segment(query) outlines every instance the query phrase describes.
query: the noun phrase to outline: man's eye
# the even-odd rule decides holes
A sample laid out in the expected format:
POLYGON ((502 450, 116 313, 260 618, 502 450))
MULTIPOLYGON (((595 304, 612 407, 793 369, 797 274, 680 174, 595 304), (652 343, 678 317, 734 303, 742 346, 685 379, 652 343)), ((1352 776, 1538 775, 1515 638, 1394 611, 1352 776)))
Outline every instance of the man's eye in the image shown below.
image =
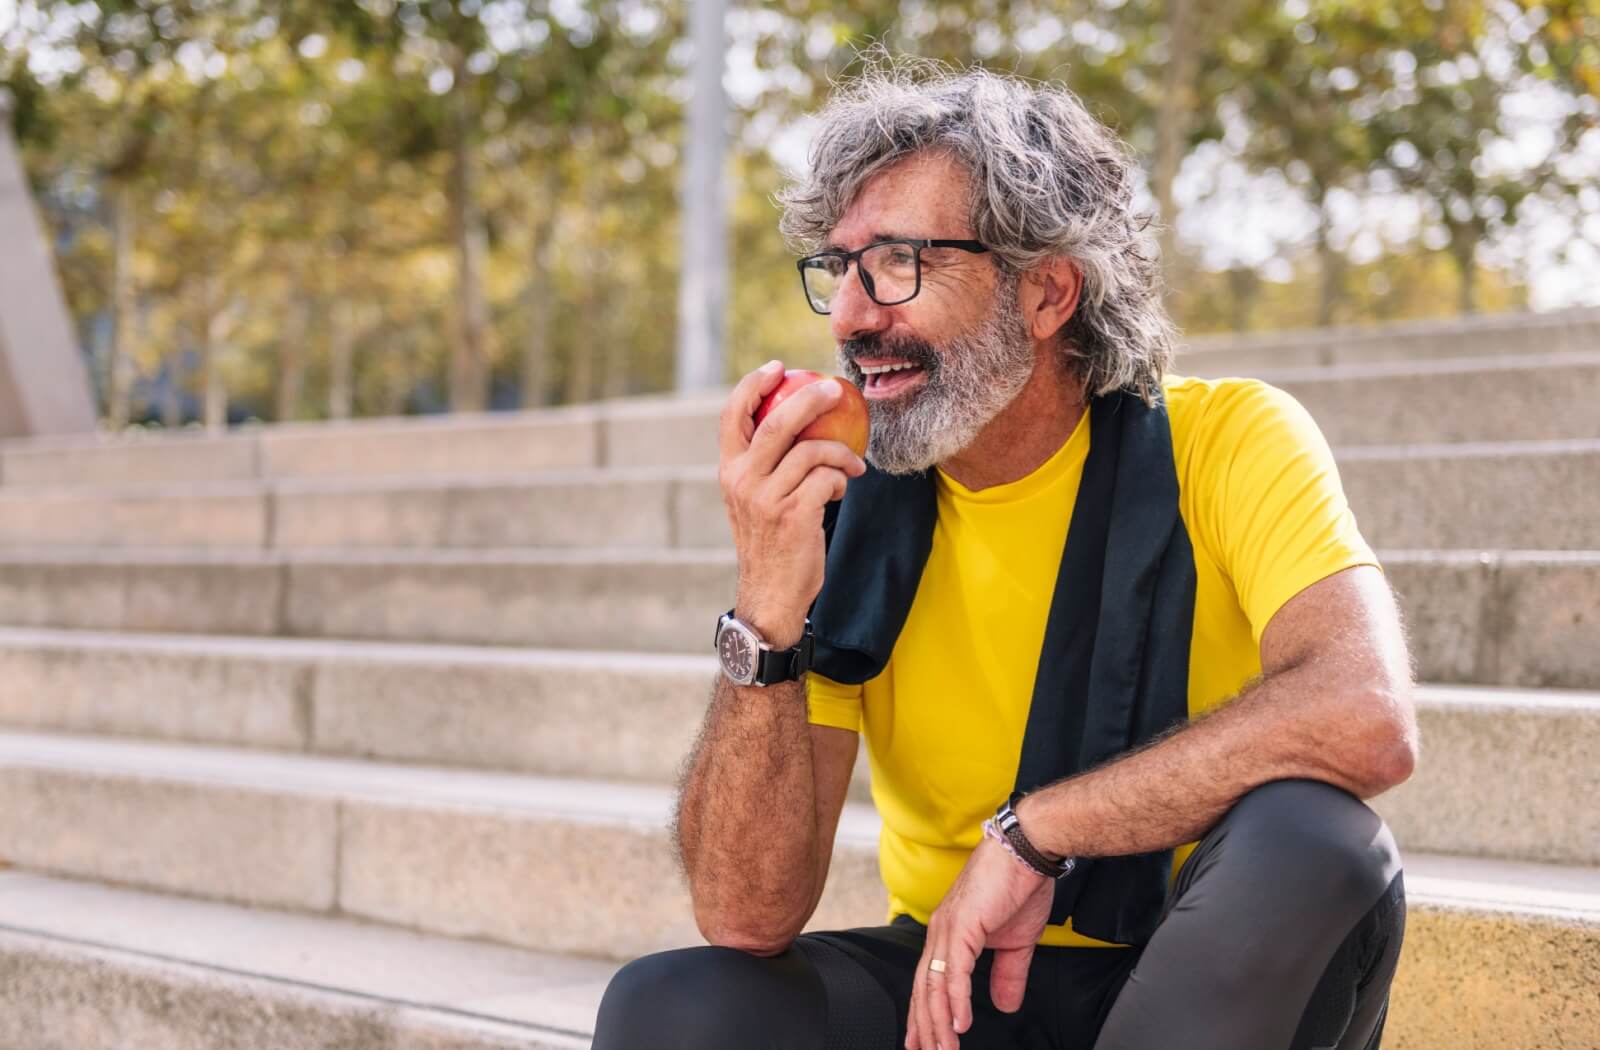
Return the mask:
POLYGON ((910 249, 904 248, 893 248, 890 253, 890 264, 896 266, 910 266, 913 262, 914 258, 914 254, 910 249))

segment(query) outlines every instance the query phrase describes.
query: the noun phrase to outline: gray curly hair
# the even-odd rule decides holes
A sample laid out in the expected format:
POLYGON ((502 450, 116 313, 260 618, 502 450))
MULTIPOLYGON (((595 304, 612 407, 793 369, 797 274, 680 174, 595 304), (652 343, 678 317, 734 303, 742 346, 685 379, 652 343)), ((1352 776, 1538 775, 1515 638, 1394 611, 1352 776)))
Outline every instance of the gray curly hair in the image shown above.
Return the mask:
POLYGON ((925 150, 946 150, 966 169, 972 181, 971 224, 978 238, 993 250, 1002 268, 1020 274, 1050 257, 1068 256, 1084 276, 1078 309, 1060 332, 1060 350, 1091 395, 1123 390, 1153 402, 1172 355, 1177 333, 1161 301, 1159 264, 1148 217, 1132 208, 1134 164, 1125 146, 1064 86, 1034 82, 977 68, 955 71, 930 62, 869 59, 863 73, 840 83, 819 116, 820 128, 811 151, 811 171, 776 195, 783 212, 779 228, 792 247, 803 253, 818 250, 872 176, 907 156, 925 150))

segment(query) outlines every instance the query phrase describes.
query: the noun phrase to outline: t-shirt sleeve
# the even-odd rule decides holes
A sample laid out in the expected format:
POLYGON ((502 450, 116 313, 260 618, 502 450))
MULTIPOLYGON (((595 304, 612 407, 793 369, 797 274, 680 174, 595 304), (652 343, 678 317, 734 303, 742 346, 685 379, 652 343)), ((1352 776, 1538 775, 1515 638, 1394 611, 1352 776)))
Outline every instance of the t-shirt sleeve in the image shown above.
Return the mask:
POLYGON ((1345 496, 1331 449, 1308 412, 1291 395, 1255 379, 1221 381, 1210 397, 1191 467, 1209 505, 1199 516, 1201 528, 1233 585, 1258 645, 1270 619, 1297 593, 1332 574, 1357 565, 1379 563, 1360 533, 1345 496))
POLYGON ((863 686, 839 683, 813 672, 806 676, 808 719, 811 724, 833 727, 860 733, 861 729, 863 686))

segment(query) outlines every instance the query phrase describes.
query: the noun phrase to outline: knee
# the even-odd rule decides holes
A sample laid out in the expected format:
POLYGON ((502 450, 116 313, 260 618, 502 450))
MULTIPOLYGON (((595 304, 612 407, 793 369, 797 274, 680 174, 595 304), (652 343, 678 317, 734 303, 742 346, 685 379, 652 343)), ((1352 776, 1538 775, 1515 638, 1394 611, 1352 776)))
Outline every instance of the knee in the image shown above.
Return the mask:
POLYGON ((699 1040, 707 1047, 718 1045, 706 1038, 715 1016, 713 982, 699 950, 689 949, 645 956, 629 962, 612 977, 602 998, 596 1022, 595 1050, 623 1050, 650 1045, 689 1046, 699 1040), (682 1043, 668 1036, 673 1032, 681 1033, 682 1043))
POLYGON ((1328 900, 1346 900, 1363 911, 1379 899, 1400 871, 1400 856, 1393 838, 1383 819, 1353 795, 1329 784, 1308 780, 1282 780, 1260 786, 1243 797, 1223 819, 1230 839, 1242 846, 1251 863, 1296 892, 1311 892, 1328 900))
POLYGON ((779 958, 761 958, 731 949, 704 947, 663 952, 639 958, 623 966, 612 978, 601 1000, 592 1050, 730 1050, 760 1044, 755 1041, 764 1026, 782 1018, 803 1026, 813 1011, 819 1024, 826 1022, 820 983, 792 950, 779 958))

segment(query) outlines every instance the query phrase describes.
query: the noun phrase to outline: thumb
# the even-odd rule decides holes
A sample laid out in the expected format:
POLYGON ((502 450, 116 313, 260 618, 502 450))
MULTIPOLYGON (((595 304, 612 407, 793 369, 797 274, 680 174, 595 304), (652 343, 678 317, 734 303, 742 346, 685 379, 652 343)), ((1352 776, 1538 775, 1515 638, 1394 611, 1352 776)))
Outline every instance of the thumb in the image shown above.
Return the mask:
POLYGON ((1035 947, 1030 944, 1022 947, 995 950, 991 968, 990 987, 991 1001, 1001 1012, 1014 1013, 1021 1007, 1026 987, 1026 981, 1035 947))

